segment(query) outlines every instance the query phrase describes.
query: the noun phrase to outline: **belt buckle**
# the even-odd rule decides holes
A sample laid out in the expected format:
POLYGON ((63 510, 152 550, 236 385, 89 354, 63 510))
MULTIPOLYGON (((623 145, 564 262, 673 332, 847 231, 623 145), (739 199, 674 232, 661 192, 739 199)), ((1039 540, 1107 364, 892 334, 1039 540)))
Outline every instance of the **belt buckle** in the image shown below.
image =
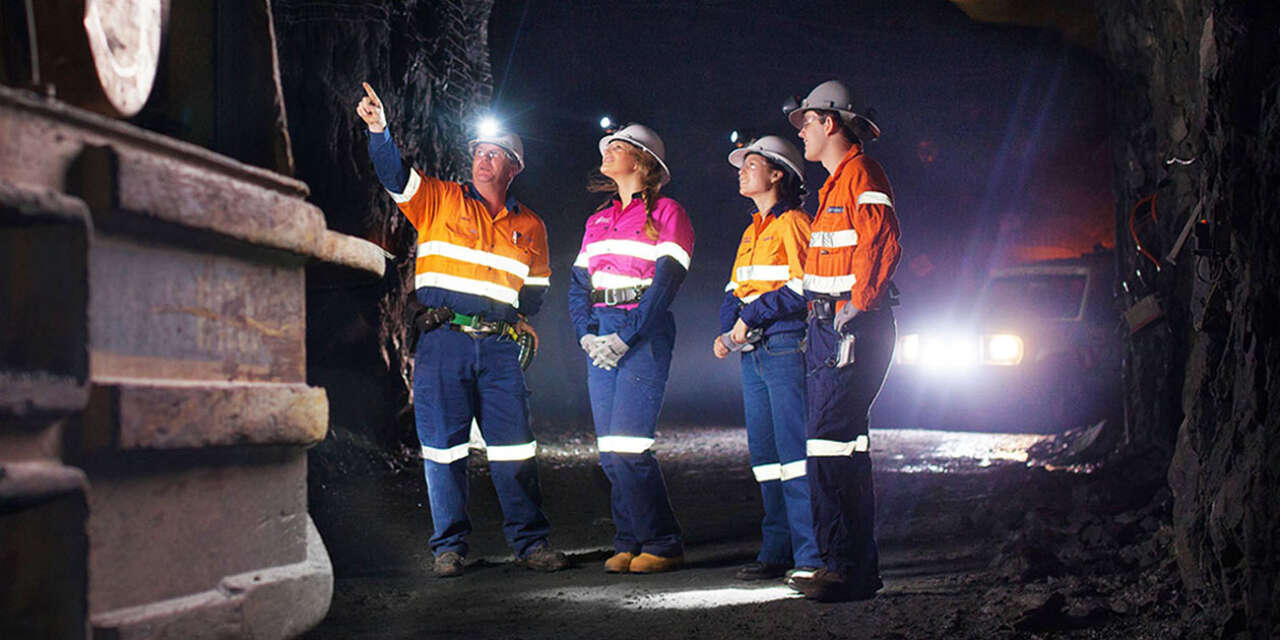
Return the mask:
POLYGON ((615 289, 604 289, 604 303, 608 306, 613 306, 619 303, 614 295, 615 289))

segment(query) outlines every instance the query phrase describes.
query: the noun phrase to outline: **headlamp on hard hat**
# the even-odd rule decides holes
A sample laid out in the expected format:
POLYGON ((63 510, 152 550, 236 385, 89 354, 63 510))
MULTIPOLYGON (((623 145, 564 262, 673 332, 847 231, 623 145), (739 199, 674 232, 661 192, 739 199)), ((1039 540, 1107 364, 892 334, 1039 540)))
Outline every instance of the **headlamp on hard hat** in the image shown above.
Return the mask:
POLYGON ((783 103, 782 108, 784 115, 788 115, 800 107, 802 103, 800 96, 791 96, 783 103))
POLYGON ((733 148, 743 148, 755 142, 758 137, 752 131, 744 129, 735 129, 729 133, 729 141, 733 148))
POLYGON ((475 127, 477 133, 479 137, 493 137, 502 133, 502 127, 500 121, 496 118, 492 116, 484 116, 477 120, 475 127))
POLYGON ((617 132, 622 126, 621 124, 614 120, 608 115, 605 115, 600 118, 599 123, 601 130, 607 135, 617 132))

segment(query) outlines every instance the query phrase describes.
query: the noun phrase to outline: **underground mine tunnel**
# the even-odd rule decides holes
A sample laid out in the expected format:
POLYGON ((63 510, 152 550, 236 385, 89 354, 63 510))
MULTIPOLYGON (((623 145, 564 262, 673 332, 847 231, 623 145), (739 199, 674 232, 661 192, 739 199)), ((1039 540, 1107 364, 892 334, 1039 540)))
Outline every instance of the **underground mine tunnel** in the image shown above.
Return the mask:
MULTIPOLYGON (((214 0, 0 0, 0 8, 0 604, 0 638, 460 637, 1276 638, 1277 534, 1277 325, 1272 316, 1280 274, 1276 133, 1280 125, 1279 11, 1262 3, 943 0, 760 3, 214 0), (881 590, 862 600, 818 604, 778 580, 741 581, 736 573, 761 550, 762 484, 748 453, 740 364, 712 355, 726 286, 753 209, 727 156, 768 134, 802 145, 782 105, 834 77, 857 91, 881 133, 863 148, 888 174, 901 238, 893 361, 869 419, 881 590), (462 577, 433 577, 432 517, 415 414, 412 306, 422 252, 416 230, 375 172, 368 127, 356 112, 367 82, 377 92, 398 151, 426 177, 470 182, 478 121, 488 115, 524 140, 511 196, 545 222, 550 287, 532 324, 540 344, 524 375, 549 542, 572 566, 548 574, 519 567, 507 542, 492 470, 509 452, 477 436, 459 450, 469 471, 471 536, 462 577), (671 181, 661 189, 687 211, 696 241, 671 308, 678 328, 653 448, 684 537, 684 566, 656 576, 605 573, 616 527, 587 382, 568 297, 586 223, 605 197, 586 188, 601 159, 600 139, 635 121, 660 132, 671 181)), ((808 161, 803 211, 818 215, 827 169, 808 161)))

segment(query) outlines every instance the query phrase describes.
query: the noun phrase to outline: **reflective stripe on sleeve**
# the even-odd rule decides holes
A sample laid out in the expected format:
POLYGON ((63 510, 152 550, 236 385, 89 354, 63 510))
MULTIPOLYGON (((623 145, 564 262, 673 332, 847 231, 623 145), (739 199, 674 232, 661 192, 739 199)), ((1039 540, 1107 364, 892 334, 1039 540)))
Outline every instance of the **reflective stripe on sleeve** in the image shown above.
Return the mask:
POLYGON ((441 464, 450 464, 456 461, 464 459, 469 455, 469 451, 470 443, 464 443, 453 447, 443 449, 424 446, 421 447, 421 455, 423 459, 441 464))
POLYGON ((794 278, 787 281, 785 285, 787 288, 800 295, 803 295, 803 280, 799 278, 794 278))
POLYGON ((518 292, 510 288, 490 282, 477 280, 435 272, 418 273, 415 278, 415 288, 432 287, 438 287, 461 293, 467 293, 484 296, 514 306, 518 306, 518 292))
POLYGON ((790 275, 790 270, 788 265, 747 265, 738 268, 735 274, 735 280, 739 282, 750 281, 784 281, 788 279, 790 275))
POLYGON ((785 481, 798 478, 807 476, 807 459, 799 460, 780 465, 780 480, 785 481))
POLYGON ((412 199, 421 185, 421 179, 417 171, 411 168, 409 172, 409 177, 406 184, 404 192, 398 193, 388 191, 394 202, 398 203, 407 203, 412 199))
POLYGON ((848 456, 855 452, 864 453, 869 451, 869 437, 864 434, 857 436, 856 440, 847 442, 819 439, 807 439, 806 444, 806 455, 810 457, 833 457, 848 456))
POLYGON ((741 302, 744 304, 749 304, 753 302, 758 299, 762 295, 759 293, 754 293, 741 298, 741 302))
POLYGON ((731 292, 737 289, 738 284, 733 281, 729 281, 724 290, 726 292, 731 292))
POLYGON ((642 453, 648 450, 653 446, 656 439, 652 438, 629 436, 600 436, 597 441, 599 452, 627 453, 636 454, 642 453))
POLYGON ((487 445, 487 454, 489 462, 500 461, 521 461, 535 458, 537 446, 536 440, 531 442, 514 445, 503 445, 499 446, 491 445, 487 445))
POLYGON ((810 274, 805 274, 803 281, 803 287, 805 290, 828 294, 840 294, 849 291, 856 283, 856 276, 852 274, 844 276, 821 276, 810 274))
POLYGON ((811 233, 810 243, 810 247, 829 248, 835 248, 857 246, 857 234, 856 230, 850 229, 837 231, 817 231, 811 233))
POLYGON ((761 465, 753 466, 752 470, 756 481, 760 483, 781 479, 781 465, 777 463, 770 463, 761 465))
POLYGON ((681 264, 687 271, 690 266, 691 259, 687 251, 680 245, 674 242, 664 242, 656 246, 657 252, 654 261, 661 257, 671 257, 681 264))
POLYGON ((540 286, 550 286, 550 281, 549 277, 526 277, 524 283, 525 285, 540 286))
POLYGON ((878 204, 893 207, 892 202, 888 195, 882 192, 874 191, 866 191, 858 195, 856 204, 860 206, 863 205, 871 205, 878 204))
POLYGON ((572 267, 589 268, 589 258, 590 256, 585 250, 577 255, 572 267))

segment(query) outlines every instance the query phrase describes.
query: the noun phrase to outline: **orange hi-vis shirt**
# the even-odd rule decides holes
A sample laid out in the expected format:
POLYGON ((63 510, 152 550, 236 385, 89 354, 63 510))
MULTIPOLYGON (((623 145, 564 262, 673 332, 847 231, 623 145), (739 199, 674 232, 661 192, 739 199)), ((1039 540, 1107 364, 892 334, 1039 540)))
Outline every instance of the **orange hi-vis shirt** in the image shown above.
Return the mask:
POLYGON ((540 306, 542 294, 550 284, 549 254, 544 223, 534 212, 510 198, 496 215, 490 216, 483 199, 473 185, 441 180, 427 176, 412 168, 403 193, 390 193, 396 204, 418 232, 415 284, 420 299, 426 306, 446 306, 458 313, 483 316, 489 320, 514 321, 525 288, 534 289, 540 306))
POLYGON ((726 291, 731 292, 745 304, 750 304, 764 294, 786 286, 802 297, 805 260, 811 234, 809 217, 803 210, 793 209, 774 215, 759 212, 753 213, 752 222, 743 233, 726 291))
POLYGON ((892 188, 880 165, 862 153, 860 145, 853 145, 819 191, 819 207, 811 226, 811 236, 805 265, 803 286, 807 299, 822 294, 846 300, 863 312, 878 306, 901 257, 899 222, 894 211, 892 188))

